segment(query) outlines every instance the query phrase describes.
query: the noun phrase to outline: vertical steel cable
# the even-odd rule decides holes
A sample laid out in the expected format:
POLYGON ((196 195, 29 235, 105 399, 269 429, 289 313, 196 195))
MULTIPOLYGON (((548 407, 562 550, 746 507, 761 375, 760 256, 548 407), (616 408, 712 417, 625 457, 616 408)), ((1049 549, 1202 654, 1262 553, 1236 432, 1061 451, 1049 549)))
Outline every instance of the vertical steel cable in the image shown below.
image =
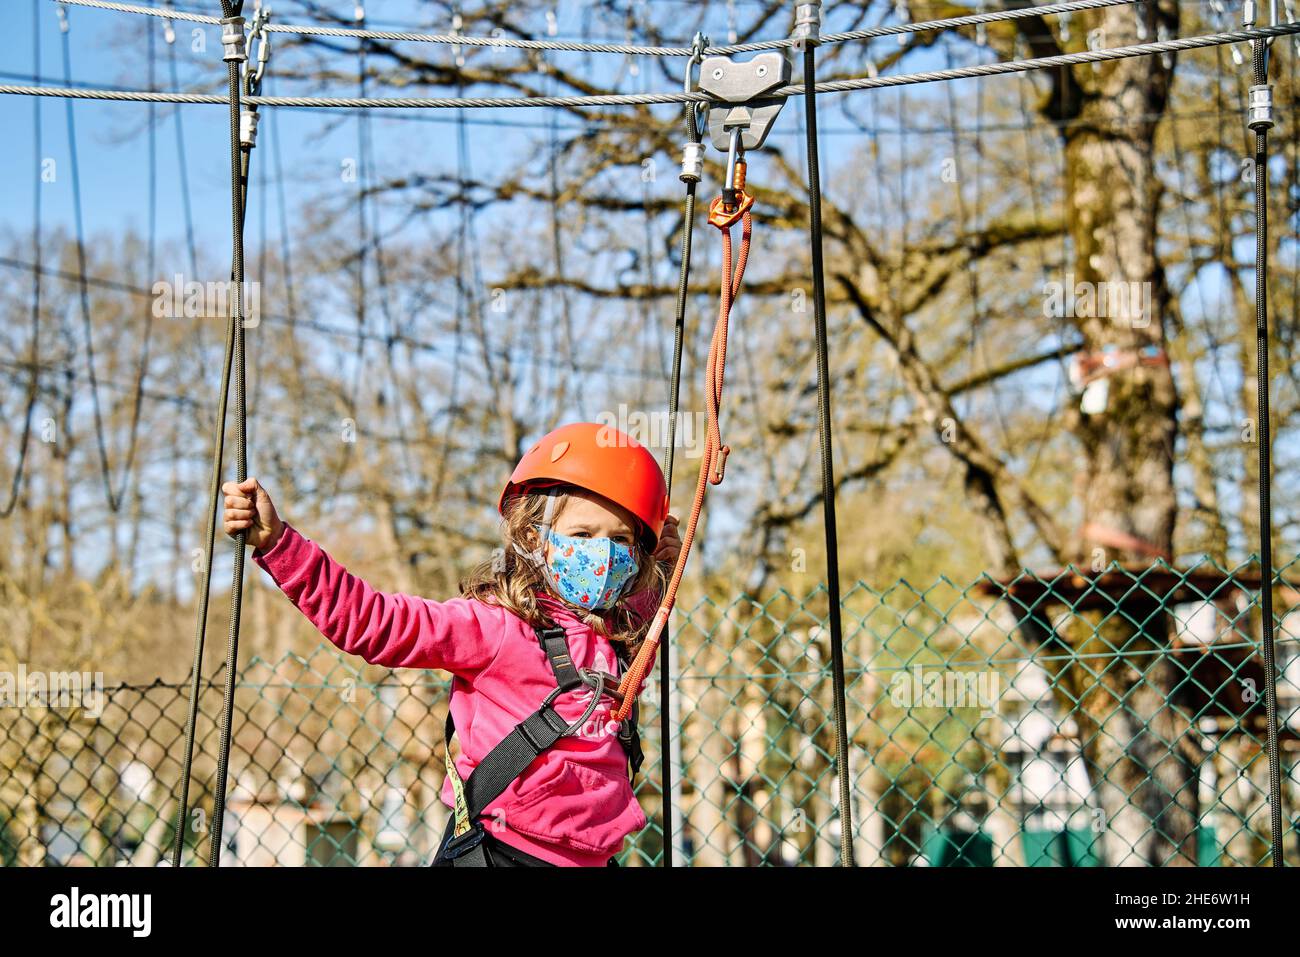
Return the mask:
MULTIPOLYGON (((245 340, 243 320, 244 251, 243 246, 244 207, 246 198, 247 154, 241 146, 240 123, 241 73, 239 60, 227 60, 230 113, 231 200, 232 218, 232 289, 230 297, 230 335, 234 343, 233 365, 235 400, 236 446, 236 483, 247 479, 247 441, 245 391, 245 340)), ((236 537, 230 606, 229 626, 218 761, 210 839, 210 867, 219 867, 233 715, 237 658, 240 627, 247 530, 240 530, 236 537)), ((243 1, 221 0, 224 17, 239 16, 243 1)))
POLYGON ((854 866, 853 834, 843 644, 840 601, 838 555, 834 493, 833 457, 829 384, 827 328, 822 240, 821 200, 815 84, 815 45, 807 42, 804 49, 804 94, 808 173, 810 240, 816 338, 818 411, 830 629, 836 733, 836 759, 839 790, 840 840, 840 864, 847 867, 854 866))
MULTIPOLYGON (((136 379, 127 448, 121 476, 115 493, 107 446, 105 417, 100 402, 95 359, 93 327, 87 272, 87 243, 84 226, 77 129, 70 100, 65 106, 78 266, 78 294, 87 359, 87 374, 90 387, 96 442, 106 497, 110 512, 117 513, 124 502, 137 451, 153 327, 152 311, 147 315, 136 379)), ((60 25, 63 77, 66 85, 72 85, 70 22, 67 10, 61 5, 58 10, 60 25)), ((156 190, 154 104, 149 104, 150 146, 150 217, 154 214, 154 194, 156 190)), ((152 29, 147 34, 150 41, 148 82, 150 91, 154 89, 152 29)), ((152 281, 153 234, 151 225, 150 252, 150 276, 152 281)), ((115 535, 111 546, 115 555, 117 544, 115 535)))
MULTIPOLYGON (((1270 110, 1269 122, 1251 126, 1255 134, 1254 168, 1255 186, 1255 284, 1257 375, 1257 402, 1259 459, 1260 598, 1266 709, 1269 803, 1272 867, 1283 867, 1280 769, 1274 637, 1276 624, 1274 619, 1272 593, 1273 588, 1270 442, 1271 438, 1269 391, 1270 387, 1267 306, 1268 227, 1267 222, 1267 129, 1272 123, 1270 110)), ((1253 82, 1256 88, 1267 85, 1267 43, 1261 40, 1253 43, 1253 82)))
MULTIPOLYGON (((206 524, 203 575, 199 595, 191 686, 173 852, 173 867, 181 866, 199 699, 201 675, 210 594, 217 508, 220 503, 221 473, 223 464, 228 401, 233 370, 236 388, 237 452, 237 481, 246 478, 246 440, 242 301, 243 271, 243 223, 246 200, 248 156, 239 146, 240 77, 238 61, 228 61, 231 112, 232 212, 233 235, 231 317, 228 324, 215 432, 206 524)), ((220 840, 224 810, 234 678, 240 616, 246 531, 237 535, 227 658, 216 797, 211 828, 210 866, 219 866, 220 840)), ((233 4, 222 0, 223 15, 237 16, 243 1, 233 4)))
MULTIPOLYGON (((668 442, 664 457, 664 470, 666 486, 671 497, 677 419, 679 415, 681 372, 683 354, 685 314, 688 295, 697 184, 693 179, 687 179, 682 231, 681 259, 674 328, 674 347, 669 402, 668 442)), ((660 705, 661 791, 663 848, 661 866, 672 867, 671 746, 674 731, 670 707, 671 683, 670 665, 672 640, 666 624, 660 650, 659 675, 660 705)), ((698 144, 701 138, 696 115, 697 105, 689 102, 685 108, 685 125, 689 142, 698 144)))
MULTIPOLYGON (((65 102, 65 118, 71 174, 71 187, 73 202, 73 216, 76 234, 75 248, 78 266, 78 297, 86 351, 88 376, 98 459, 107 502, 110 512, 117 513, 121 505, 124 488, 115 495, 108 456, 103 413, 100 403, 95 358, 92 314, 89 298, 89 286, 87 278, 87 245, 84 226, 78 143, 74 112, 71 99, 65 102)), ((68 86, 73 85, 71 77, 69 23, 66 8, 61 6, 57 8, 60 17, 60 38, 64 83, 68 86)))
MULTIPOLYGON (((33 289, 31 305, 31 329, 32 339, 29 362, 29 377, 23 428, 18 457, 13 474, 8 502, 0 510, 0 519, 8 518, 17 506, 30 445, 32 417, 39 392, 39 340, 42 284, 42 182, 43 148, 41 114, 40 106, 34 102, 33 107, 34 184, 33 201, 33 289)), ((41 70, 40 47, 40 0, 33 0, 33 77, 39 77, 41 70)))
MULTIPOLYGON (((452 457, 451 443, 458 417, 464 333, 464 318, 468 306, 476 308, 477 296, 466 294, 466 254, 472 210, 469 200, 470 184, 470 154, 465 111, 459 108, 456 113, 457 173, 457 211, 455 300, 454 305, 452 366, 449 381, 446 417, 441 438, 441 448, 431 498, 431 502, 441 502, 447 470, 452 457)), ((457 85, 458 96, 463 95, 463 85, 457 85)))
MULTIPOLYGON (((669 406, 670 416, 668 432, 668 445, 665 453, 664 466, 665 477, 670 491, 674 462, 676 426, 680 400, 681 369, 683 353, 685 315, 689 281, 696 200, 696 180, 686 180, 686 193, 683 214, 683 227, 681 247, 681 265, 676 305, 674 333, 674 349, 669 406)), ((685 126, 690 143, 699 144, 701 139, 696 113, 697 105, 689 102, 685 108, 685 126)))
MULTIPOLYGON (((182 208, 184 218, 186 243, 191 276, 197 278, 198 273, 197 256, 191 198, 188 177, 188 163, 183 118, 184 111, 176 109, 174 115, 178 170, 182 208)), ((168 33, 168 64, 171 89, 180 89, 178 75, 174 33, 168 33)))
POLYGON ((186 724, 186 733, 173 853, 173 867, 180 867, 184 837, 184 823, 187 811, 197 713, 199 702, 201 671, 205 642, 212 573, 212 557, 215 545, 215 527, 217 506, 220 499, 221 473, 224 455, 227 410, 234 348, 234 328, 228 324, 218 401, 218 408, 208 495, 202 582, 199 589, 194 653, 191 672, 190 698, 186 724))

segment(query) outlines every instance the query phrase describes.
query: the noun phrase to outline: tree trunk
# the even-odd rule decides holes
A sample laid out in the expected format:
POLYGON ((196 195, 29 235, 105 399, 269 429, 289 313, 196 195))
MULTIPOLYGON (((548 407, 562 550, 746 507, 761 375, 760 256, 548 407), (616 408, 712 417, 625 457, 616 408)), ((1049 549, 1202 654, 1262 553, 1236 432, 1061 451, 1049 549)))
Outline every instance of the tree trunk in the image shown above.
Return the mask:
MULTIPOLYGON (((1095 293, 1093 303, 1077 298, 1072 317, 1087 350, 1164 354, 1166 289, 1156 247, 1159 189, 1154 160, 1154 125, 1166 109, 1172 64, 1159 57, 1144 57, 1076 67, 1070 87, 1079 94, 1072 122, 1061 127, 1065 153, 1067 224, 1073 252, 1073 272, 1062 285, 1095 293), (1128 309, 1116 310, 1115 292, 1127 295, 1128 309)), ((1066 631, 1076 651, 1155 653, 1122 661, 1102 659, 1070 665, 1060 687, 1077 703, 1083 751, 1108 824, 1106 848, 1109 865, 1194 864, 1198 807, 1196 763, 1183 753, 1190 727, 1182 714, 1169 706, 1178 671, 1159 656, 1168 639, 1168 615, 1155 603, 1141 596, 1116 608, 1074 617, 1066 631)), ((1156 553, 1171 554, 1176 508, 1173 474, 1177 397, 1169 364, 1137 364, 1104 380, 1108 395, 1104 412, 1072 416, 1073 430, 1084 452, 1080 480, 1083 527, 1077 558, 1090 564, 1115 560, 1144 564, 1156 553)), ((1134 8, 1110 8, 1099 15, 1102 45, 1109 47, 1139 42, 1134 8)), ((1160 19, 1176 34, 1177 6, 1165 2, 1139 8, 1149 37, 1160 19)))

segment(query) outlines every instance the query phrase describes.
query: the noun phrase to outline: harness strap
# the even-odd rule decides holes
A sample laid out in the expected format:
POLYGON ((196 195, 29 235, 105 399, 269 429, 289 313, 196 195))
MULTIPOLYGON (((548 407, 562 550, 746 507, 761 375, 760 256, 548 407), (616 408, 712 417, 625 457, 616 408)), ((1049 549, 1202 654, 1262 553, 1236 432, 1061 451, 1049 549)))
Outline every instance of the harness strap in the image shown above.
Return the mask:
MULTIPOLYGON (((455 733, 454 719, 449 709, 445 723, 445 764, 454 795, 454 820, 438 853, 438 859, 455 860, 455 866, 489 866, 483 845, 484 829, 479 819, 489 805, 545 751, 571 730, 569 723, 553 709, 553 703, 560 694, 586 684, 571 658, 564 629, 554 624, 533 629, 555 676, 557 687, 534 713, 520 723, 487 754, 466 779, 462 780, 451 757, 450 742, 455 733)), ((626 750, 634 775, 644 761, 634 718, 620 733, 620 742, 626 750)), ((599 694, 593 696, 592 711, 598 702, 599 694)))
POLYGON ((551 695, 539 709, 519 724, 487 754, 466 780, 462 781, 450 756, 450 741, 455 732, 454 722, 449 710, 445 725, 445 760, 455 796, 454 825, 442 853, 457 861, 457 866, 488 866, 482 846, 483 827, 479 819, 488 805, 500 795, 536 758, 559 740, 568 730, 568 723, 550 707, 555 695, 551 695))
POLYGON ((562 692, 570 690, 584 683, 578 670, 574 665, 569 653, 566 634, 563 628, 554 625, 546 628, 536 628, 535 632, 554 674, 557 685, 562 692))
MULTIPOLYGON (((644 761, 644 753, 640 743, 639 726, 639 701, 633 703, 628 719, 623 722, 619 734, 619 739, 628 759, 631 778, 635 779, 644 761)), ((631 662, 631 657, 621 645, 615 645, 615 652, 625 671, 631 662)))
POLYGON ((464 784, 466 802, 471 820, 477 820, 489 804, 499 796, 535 759, 563 736, 568 728, 568 723, 547 703, 519 724, 500 742, 495 746, 474 770, 464 784))

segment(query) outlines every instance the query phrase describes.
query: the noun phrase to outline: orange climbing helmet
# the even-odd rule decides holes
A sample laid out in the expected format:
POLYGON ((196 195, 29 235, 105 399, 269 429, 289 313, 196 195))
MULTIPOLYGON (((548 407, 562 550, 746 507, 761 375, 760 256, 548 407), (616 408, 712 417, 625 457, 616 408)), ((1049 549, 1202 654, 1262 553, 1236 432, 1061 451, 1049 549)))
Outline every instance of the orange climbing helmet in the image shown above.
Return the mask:
POLYGON ((629 435, 614 427, 593 423, 573 423, 559 427, 541 438, 526 452, 515 468, 500 497, 499 510, 503 511, 508 498, 523 492, 559 484, 572 485, 595 493, 623 507, 639 519, 656 545, 668 512, 668 493, 660 467, 649 451, 629 435))

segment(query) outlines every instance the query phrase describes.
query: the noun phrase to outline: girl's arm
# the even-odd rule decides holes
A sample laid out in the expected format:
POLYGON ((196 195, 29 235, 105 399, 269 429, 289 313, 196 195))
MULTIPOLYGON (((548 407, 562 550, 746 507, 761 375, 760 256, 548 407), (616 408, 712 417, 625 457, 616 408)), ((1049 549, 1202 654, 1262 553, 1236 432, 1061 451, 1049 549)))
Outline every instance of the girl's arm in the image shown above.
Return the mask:
POLYGON ((493 609, 466 599, 437 602, 405 594, 380 592, 336 562, 319 546, 283 522, 278 536, 268 549, 254 551, 254 561, 265 570, 290 600, 327 639, 347 653, 359 655, 369 663, 385 666, 442 669, 469 679, 495 658, 505 630, 491 620, 493 609))
POLYGON ((650 619, 658 608, 661 600, 661 594, 655 588, 645 588, 625 598, 625 605, 635 618, 643 622, 650 619))
MULTIPOLYGON (((675 515, 669 514, 665 521, 658 544, 652 558, 657 561, 666 565, 670 575, 674 569, 679 557, 682 544, 679 531, 679 520, 675 515)), ((650 619, 658 608, 662 597, 660 591, 654 588, 647 588, 628 596, 625 600, 626 607, 636 617, 643 621, 650 619)))
POLYGON ((224 482, 224 529, 232 538, 244 534, 257 562, 323 635, 344 651, 361 656, 368 662, 391 667, 441 668, 469 679, 493 660, 504 636, 499 609, 458 598, 443 604, 408 595, 383 593, 351 574, 320 548, 281 520, 268 492, 254 477, 240 483, 224 482))

